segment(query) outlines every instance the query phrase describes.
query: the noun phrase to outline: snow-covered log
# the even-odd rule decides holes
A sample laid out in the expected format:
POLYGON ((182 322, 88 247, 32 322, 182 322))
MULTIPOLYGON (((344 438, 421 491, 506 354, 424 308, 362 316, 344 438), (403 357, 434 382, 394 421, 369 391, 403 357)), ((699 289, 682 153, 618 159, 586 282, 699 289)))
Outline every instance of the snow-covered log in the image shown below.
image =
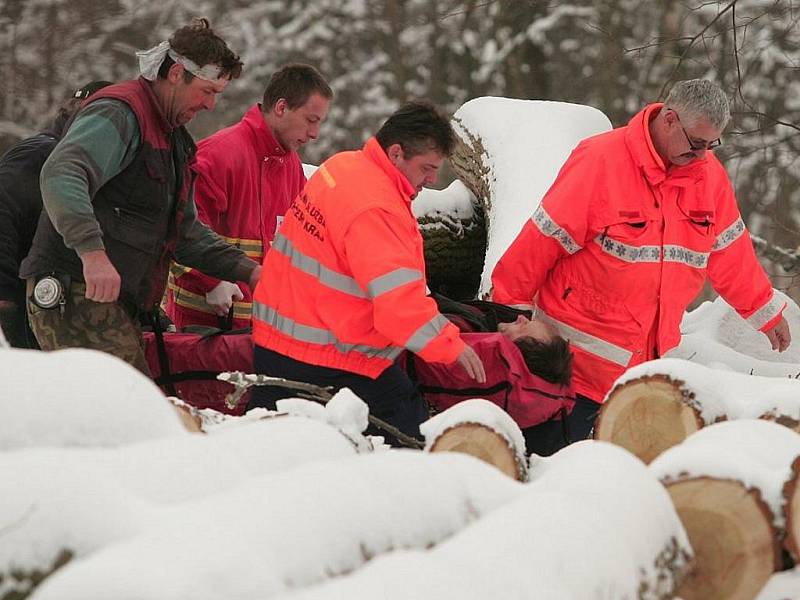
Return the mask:
POLYGON ((187 434, 178 415, 157 386, 147 377, 123 361, 109 354, 86 349, 69 349, 51 352, 15 349, 0 349, 0 439, 0 450, 40 446, 110 446, 187 434))
POLYGON ((437 544, 523 494, 525 487, 473 458, 455 454, 432 455, 415 451, 391 451, 335 461, 321 461, 268 477, 254 478, 244 485, 194 503, 184 503, 157 516, 153 525, 141 534, 108 547, 80 561, 74 561, 48 579, 35 595, 36 600, 135 598, 139 600, 185 599, 200 600, 227 598, 262 600, 353 571, 374 557, 401 549, 424 549, 437 544))
POLYGON ((584 600, 622 598, 645 600, 672 598, 692 556, 688 540, 665 489, 638 459, 619 447, 586 440, 532 465, 531 480, 523 496, 493 512, 430 551, 398 552, 380 558, 352 574, 286 598, 291 600, 373 598, 391 600, 456 598, 463 600, 494 598, 540 598, 550 600, 584 600))
POLYGON ((702 427, 722 420, 757 419, 772 420, 800 432, 800 380, 795 379, 752 376, 723 369, 715 369, 678 359, 660 359, 642 364, 630 369, 615 382, 602 407, 595 426, 594 438, 624 446, 647 463, 662 452, 679 443, 692 433, 702 427))
POLYGON ((465 453, 491 464, 510 477, 523 482, 527 477, 526 448, 524 438, 518 426, 510 416, 494 403, 481 399, 473 399, 456 404, 422 424, 420 429, 426 440, 426 449, 430 452, 458 452, 465 453))
POLYGON ((427 282, 431 290, 456 299, 474 297, 478 287, 486 246, 486 229, 482 210, 477 206, 475 198, 461 181, 455 180, 446 190, 423 189, 411 205, 417 219, 423 239, 427 282))
MULTIPOLYGON (((0 500, 0 591, 29 589, 48 573, 70 558, 85 556, 119 540, 130 537, 151 526, 165 506, 175 505, 223 491, 254 476, 284 470, 311 461, 355 455, 356 449, 352 441, 336 429, 318 420, 285 415, 238 426, 224 426, 208 435, 186 435, 113 448, 32 448, 0 453, 0 481, 4 482, 0 500)), ((79 422, 80 414, 61 426, 68 428, 79 422)), ((217 510, 224 512, 229 508, 220 503, 217 510)))
POLYGON ((456 174, 478 200, 487 220, 487 247, 479 294, 489 293, 491 270, 533 213, 571 151, 581 139, 611 129, 610 121, 602 112, 587 106, 557 102, 483 97, 470 100, 454 113, 453 124, 459 139, 451 161, 456 174))
MULTIPOLYGON (((754 598, 772 575, 781 566, 780 549, 787 525, 785 490, 794 487, 797 476, 792 467, 800 455, 800 434, 770 422, 753 419, 742 419, 709 426, 687 438, 683 443, 666 451, 651 463, 649 470, 664 483, 684 524, 695 552, 692 572, 678 592, 686 600, 714 598, 754 598)), ((790 514, 789 521, 795 522, 800 513, 790 514)), ((788 502, 789 511, 795 511, 799 508, 788 502)))

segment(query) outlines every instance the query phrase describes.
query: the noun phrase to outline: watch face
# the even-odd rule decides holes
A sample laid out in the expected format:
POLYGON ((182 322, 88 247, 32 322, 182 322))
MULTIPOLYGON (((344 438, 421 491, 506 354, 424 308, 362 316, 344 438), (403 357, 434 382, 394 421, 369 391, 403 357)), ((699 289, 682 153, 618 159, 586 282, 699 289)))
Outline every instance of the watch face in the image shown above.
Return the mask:
POLYGON ((34 287, 33 298, 36 304, 43 308, 52 308, 58 304, 62 294, 62 287, 60 281, 53 277, 47 276, 38 281, 34 287))

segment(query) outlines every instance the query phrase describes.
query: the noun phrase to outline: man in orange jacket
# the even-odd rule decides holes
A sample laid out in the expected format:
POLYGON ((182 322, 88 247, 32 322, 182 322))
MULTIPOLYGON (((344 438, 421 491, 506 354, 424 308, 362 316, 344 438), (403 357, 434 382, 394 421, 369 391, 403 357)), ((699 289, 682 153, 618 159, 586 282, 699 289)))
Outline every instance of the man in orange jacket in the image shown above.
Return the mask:
MULTIPOLYGON (((409 103, 394 113, 360 151, 340 152, 322 164, 293 203, 266 256, 262 277, 255 291, 253 311, 254 371, 335 388, 349 387, 369 405, 371 414, 390 422, 406 434, 419 436, 419 424, 427 418, 426 406, 409 379, 394 361, 406 348, 426 362, 460 363, 477 382, 485 382, 484 368, 476 353, 461 340, 458 329, 440 314, 433 299, 427 297, 422 239, 410 204, 421 188, 434 182, 445 158, 451 153, 455 139, 449 121, 427 103, 409 103)), ((292 395, 287 389, 259 387, 254 392, 249 408, 260 406, 274 408, 276 399, 292 395)))
MULTIPOLYGON (((306 143, 316 139, 334 94, 323 76, 308 64, 288 64, 273 73, 265 89, 262 102, 251 107, 239 123, 218 132, 200 142, 193 170, 196 174, 195 197, 199 219, 260 264, 287 209, 306 182, 298 150, 306 143)), ((166 311, 179 330, 188 325, 227 326, 237 329, 249 327, 251 323, 252 291, 245 283, 233 283, 215 278, 174 263, 171 268, 166 311), (230 311, 232 319, 226 322, 230 311)))
POLYGON ((719 294, 755 328, 765 333, 775 350, 784 351, 791 341, 781 302, 756 258, 726 171, 710 150, 720 145, 720 136, 730 117, 728 101, 720 87, 703 79, 677 82, 664 103, 648 105, 624 127, 583 140, 572 153, 540 205, 493 270, 493 301, 531 307, 570 341, 574 352, 573 381, 579 399, 569 420, 573 441, 589 435, 597 412, 614 380, 629 367, 659 357, 679 343, 681 317, 708 277, 719 294))

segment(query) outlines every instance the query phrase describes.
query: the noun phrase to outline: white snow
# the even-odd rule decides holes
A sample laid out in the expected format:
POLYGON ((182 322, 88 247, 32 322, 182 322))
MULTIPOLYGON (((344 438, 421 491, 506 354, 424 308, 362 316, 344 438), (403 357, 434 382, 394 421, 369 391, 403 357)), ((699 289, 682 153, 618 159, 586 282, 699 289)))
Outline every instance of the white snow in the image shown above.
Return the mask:
POLYGON ((456 132, 466 140, 465 129, 482 140, 485 151, 484 163, 490 170, 488 175, 492 205, 488 214, 487 254, 479 291, 481 295, 488 292, 491 286, 490 277, 494 266, 533 213, 572 150, 580 140, 610 129, 612 124, 603 113, 589 106, 550 101, 522 100, 494 97, 483 97, 468 101, 455 112, 454 121, 456 132))
MULTIPOLYGON (((188 435, 110 448, 31 448, 0 453, 0 481, 15 483, 0 495, 0 575, 16 568, 27 571, 49 565, 61 549, 67 548, 80 557, 148 527, 156 516, 158 506, 183 503, 231 488, 257 475, 287 469, 308 461, 350 456, 356 453, 352 443, 336 430, 315 420, 285 416, 227 428, 213 435, 188 435)), ((68 428, 72 426, 72 421, 62 424, 68 428)))
POLYGON ((794 341, 784 353, 773 351, 766 335, 754 329, 743 319, 719 296, 714 302, 706 302, 696 309, 686 313, 681 325, 682 338, 679 346, 667 353, 667 357, 682 358, 704 365, 723 364, 738 372, 773 377, 794 377, 800 374, 800 309, 793 300, 778 290, 775 294, 788 303, 784 313, 794 341))
POLYGON ((789 378, 763 377, 725 370, 715 369, 682 359, 665 358, 647 362, 631 368, 615 381, 611 391, 617 386, 637 378, 659 374, 668 375, 671 379, 684 382, 683 388, 691 391, 694 397, 687 402, 697 410, 706 424, 714 423, 721 418, 734 419, 754 419, 769 414, 778 414, 800 420, 800 380, 789 378))
POLYGON ((147 377, 123 361, 111 355, 91 350, 70 349, 47 353, 34 350, 0 349, 0 444, 0 450, 37 446, 112 446, 162 437, 189 435, 181 424, 176 412, 156 385, 147 377))
POLYGON ((800 566, 793 569, 777 573, 772 576, 755 600, 797 600, 800 596, 800 566))
POLYGON ((582 442, 541 461, 523 496, 495 511, 429 551, 397 552, 374 560, 360 571, 291 596, 291 600, 371 598, 414 600, 450 598, 468 599, 505 598, 537 598, 582 600, 616 598, 657 598, 674 583, 667 577, 661 580, 654 566, 658 556, 674 539, 679 568, 686 568, 685 559, 690 553, 688 541, 666 491, 638 460, 625 450, 600 442, 582 442))
POLYGON ((792 474, 791 464, 800 454, 800 434, 782 425, 762 420, 748 419, 720 423, 706 427, 688 436, 684 442, 667 450, 656 458, 649 466, 650 471, 662 481, 674 481, 705 476, 740 481, 747 488, 760 490, 764 501, 768 504, 773 514, 775 526, 779 528, 784 525, 783 502, 783 487, 792 474))
POLYGON ((443 190, 424 188, 419 193, 412 203, 412 210, 417 219, 427 216, 450 219, 468 220, 472 219, 474 214, 473 197, 471 193, 460 180, 456 180, 443 190))
POLYGON ((476 459, 455 454, 430 455, 414 451, 394 451, 342 460, 318 462, 267 477, 257 477, 230 491, 163 511, 158 521, 139 535, 112 545, 63 569, 48 580, 33 597, 39 600, 78 598, 83 600, 170 599, 266 598, 354 570, 374 556, 402 548, 424 548, 435 545, 484 515, 521 495, 524 488, 476 459))

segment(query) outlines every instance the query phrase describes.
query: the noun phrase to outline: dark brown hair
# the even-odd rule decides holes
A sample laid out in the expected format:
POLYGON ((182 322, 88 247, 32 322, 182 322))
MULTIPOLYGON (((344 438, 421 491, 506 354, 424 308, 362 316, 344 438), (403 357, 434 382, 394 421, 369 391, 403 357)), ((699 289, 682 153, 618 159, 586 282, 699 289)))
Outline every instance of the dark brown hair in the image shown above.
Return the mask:
POLYGON ((306 64, 295 63, 285 65, 271 75, 264 93, 262 105, 262 111, 267 112, 273 107, 278 100, 282 98, 286 100, 289 109, 293 110, 305 104, 314 92, 330 100, 334 94, 324 77, 313 67, 306 64))
POLYGON ((396 143, 400 144, 407 159, 430 150, 436 150, 448 158, 451 154, 455 145, 455 134, 450 124, 449 119, 439 112, 433 104, 425 101, 408 102, 391 115, 376 134, 377 140, 384 150, 396 143))
POLYGON ((534 374, 551 383, 565 385, 569 385, 571 381, 573 356, 568 341, 562 337, 556 336, 549 342, 543 342, 528 336, 523 336, 513 341, 520 350, 528 369, 534 374))
MULTIPOLYGON (((175 31, 169 39, 170 47, 176 52, 190 59, 200 67, 210 64, 221 66, 221 76, 236 80, 241 74, 243 64, 237 55, 230 50, 225 41, 216 34, 211 28, 209 20, 205 18, 193 18, 190 24, 175 31)), ((167 73, 174 62, 168 55, 158 70, 158 78, 167 78, 167 73)), ((185 71, 185 82, 190 82, 195 76, 185 71)))

